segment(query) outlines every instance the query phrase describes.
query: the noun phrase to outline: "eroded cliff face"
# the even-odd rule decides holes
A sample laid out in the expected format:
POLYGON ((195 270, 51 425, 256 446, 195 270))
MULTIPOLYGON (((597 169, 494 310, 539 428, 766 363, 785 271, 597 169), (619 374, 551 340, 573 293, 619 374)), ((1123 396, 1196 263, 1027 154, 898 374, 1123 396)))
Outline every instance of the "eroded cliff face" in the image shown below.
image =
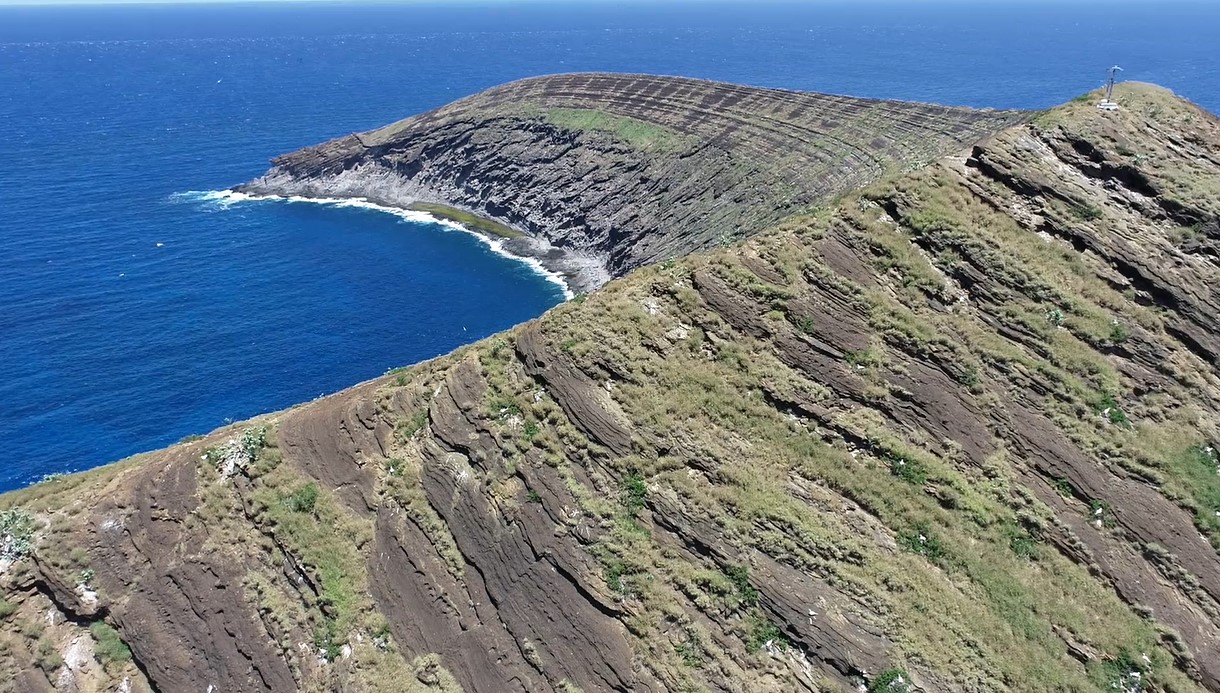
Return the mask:
POLYGON ((1220 476, 1216 451, 1220 418, 1216 310, 1220 297, 1220 121, 1161 89, 1122 84, 1117 114, 1076 102, 995 134, 959 156, 872 185, 813 215, 790 218, 742 244, 646 267, 513 330, 333 396, 131 461, 3 497, 3 530, 14 558, 5 571, 0 679, 12 690, 100 690, 126 680, 130 690, 711 691, 1220 691, 1220 476), (98 622, 123 643, 87 676, 51 656, 73 642, 102 642, 87 633, 98 622), (56 630, 38 631, 50 610, 56 630))
POLYGON ((535 78, 502 86, 373 132, 352 135, 277 158, 268 174, 238 189, 251 193, 321 197, 363 197, 389 206, 408 207, 415 202, 437 202, 460 207, 524 231, 530 237, 510 242, 513 251, 540 258, 551 268, 568 275, 576 290, 588 290, 644 264, 676 257, 748 236, 799 210, 806 210, 885 175, 931 161, 1021 118, 1022 114, 771 90, 681 78, 603 74, 576 74, 535 78))

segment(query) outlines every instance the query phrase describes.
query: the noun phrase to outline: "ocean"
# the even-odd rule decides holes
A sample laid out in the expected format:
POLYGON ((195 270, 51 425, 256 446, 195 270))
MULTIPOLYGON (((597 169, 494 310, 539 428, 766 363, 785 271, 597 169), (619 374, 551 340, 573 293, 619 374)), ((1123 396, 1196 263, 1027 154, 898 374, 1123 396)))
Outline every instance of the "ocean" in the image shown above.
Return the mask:
POLYGON ((269 157, 326 139, 379 126, 511 79, 553 72, 605 70, 687 75, 765 86, 1000 108, 1047 108, 1099 85, 1112 64, 1123 66, 1122 78, 1158 82, 1214 111, 1220 111, 1219 3, 1160 0, 1154 3, 1020 0, 892 2, 501 2, 492 4, 237 3, 164 5, 0 6, 0 490, 14 489, 50 474, 90 468, 246 417, 290 406, 427 358, 536 316, 565 299, 562 286, 467 233, 411 215, 395 215, 355 205, 236 200, 221 191, 264 172, 269 157))

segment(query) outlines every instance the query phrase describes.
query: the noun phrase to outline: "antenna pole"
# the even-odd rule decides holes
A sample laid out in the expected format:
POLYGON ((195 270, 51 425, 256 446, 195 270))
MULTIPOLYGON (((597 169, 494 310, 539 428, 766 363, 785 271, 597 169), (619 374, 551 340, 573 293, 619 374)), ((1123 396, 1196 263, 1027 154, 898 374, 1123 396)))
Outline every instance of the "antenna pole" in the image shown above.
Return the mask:
POLYGON ((1108 69, 1108 79, 1106 85, 1105 97, 1097 106, 1103 110, 1118 110, 1118 105, 1113 100, 1113 91, 1115 84, 1117 73, 1123 70, 1118 66, 1114 66, 1108 69))

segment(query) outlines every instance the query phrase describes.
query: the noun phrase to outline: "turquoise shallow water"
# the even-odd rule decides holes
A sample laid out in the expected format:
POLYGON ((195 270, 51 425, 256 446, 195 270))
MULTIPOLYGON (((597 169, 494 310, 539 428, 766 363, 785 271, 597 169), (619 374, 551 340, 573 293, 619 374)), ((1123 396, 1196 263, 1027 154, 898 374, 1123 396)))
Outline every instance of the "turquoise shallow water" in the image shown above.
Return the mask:
POLYGON ((1125 66, 1124 77, 1164 83, 1213 110, 1220 108, 1220 68, 1212 44, 1220 29, 1220 3, 836 3, 502 4, 492 8, 308 4, 0 8, 0 442, 0 491, 52 473, 94 466, 238 419, 291 405, 428 357, 537 315, 563 298, 559 287, 463 233, 362 208, 264 202, 224 205, 209 194, 262 173, 270 156, 335 136, 377 126, 510 79, 558 71, 611 70, 680 74, 762 85, 981 106, 1038 108, 1056 104, 1097 85, 1111 63, 1125 66))

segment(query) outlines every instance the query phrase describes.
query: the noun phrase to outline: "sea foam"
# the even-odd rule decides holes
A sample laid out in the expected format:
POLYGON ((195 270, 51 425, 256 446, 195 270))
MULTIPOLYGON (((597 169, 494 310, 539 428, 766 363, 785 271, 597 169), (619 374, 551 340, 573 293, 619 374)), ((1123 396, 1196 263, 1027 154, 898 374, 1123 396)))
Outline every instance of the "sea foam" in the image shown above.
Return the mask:
POLYGON ((560 287, 567 301, 575 295, 561 274, 548 270, 538 259, 516 254, 506 249, 504 239, 490 237, 451 220, 444 219, 422 211, 397 208, 378 204, 363 198, 336 198, 292 196, 257 195, 231 190, 214 190, 210 191, 188 191, 170 196, 173 201, 201 203, 211 206, 217 211, 222 211, 236 204, 247 203, 307 203, 343 208, 362 208, 390 214, 408 222, 433 225, 465 233, 474 237, 495 254, 524 264, 537 274, 560 287))

